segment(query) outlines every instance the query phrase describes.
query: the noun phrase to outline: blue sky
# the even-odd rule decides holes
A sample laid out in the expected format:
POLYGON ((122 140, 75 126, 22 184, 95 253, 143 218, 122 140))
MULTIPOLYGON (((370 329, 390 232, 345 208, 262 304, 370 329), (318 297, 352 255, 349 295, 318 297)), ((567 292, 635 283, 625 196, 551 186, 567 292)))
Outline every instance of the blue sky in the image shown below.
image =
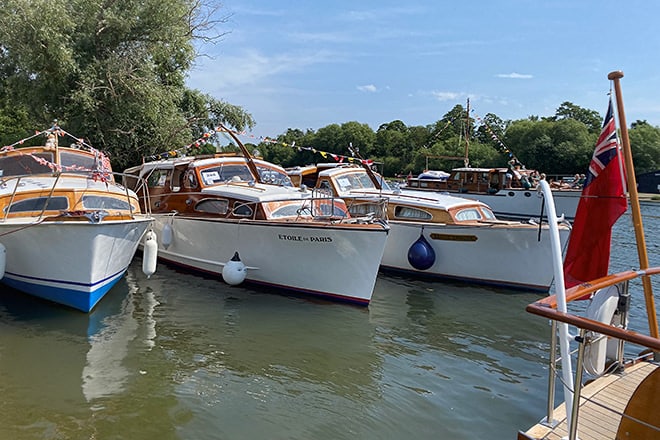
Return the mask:
POLYGON ((276 136, 291 128, 316 130, 330 124, 357 121, 377 129, 380 124, 401 119, 407 126, 433 124, 457 104, 465 105, 469 96, 475 117, 493 113, 506 120, 552 115, 565 100, 605 115, 610 84, 607 73, 621 69, 625 75, 621 82, 628 125, 640 119, 659 127, 660 120, 660 1, 499 0, 466 2, 365 0, 309 1, 223 0, 217 17, 229 17, 219 30, 227 33, 217 44, 200 47, 202 54, 188 78, 188 86, 246 109, 256 119, 255 136, 276 136))

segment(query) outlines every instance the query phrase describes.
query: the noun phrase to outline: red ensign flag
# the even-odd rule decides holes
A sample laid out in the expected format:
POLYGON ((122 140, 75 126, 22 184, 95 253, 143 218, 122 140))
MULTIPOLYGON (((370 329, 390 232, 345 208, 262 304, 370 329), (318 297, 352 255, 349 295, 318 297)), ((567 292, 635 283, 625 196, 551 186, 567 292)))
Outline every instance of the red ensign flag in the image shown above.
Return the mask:
POLYGON ((611 228, 617 220, 627 209, 627 201, 624 188, 624 171, 616 131, 611 98, 609 106, 597 144, 591 160, 573 225, 564 264, 565 287, 567 288, 608 275, 611 237, 611 228))

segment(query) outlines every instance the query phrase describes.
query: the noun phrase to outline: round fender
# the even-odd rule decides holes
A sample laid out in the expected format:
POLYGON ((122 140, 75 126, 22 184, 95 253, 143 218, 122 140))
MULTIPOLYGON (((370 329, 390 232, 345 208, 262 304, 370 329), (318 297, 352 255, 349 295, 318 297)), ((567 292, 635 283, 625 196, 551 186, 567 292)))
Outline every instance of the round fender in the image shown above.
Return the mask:
POLYGON ((240 259, 238 252, 235 253, 231 260, 226 263, 223 268, 222 273, 223 280, 230 285, 237 285, 242 283, 245 279, 247 275, 247 269, 243 263, 240 259))
POLYGON ((420 236, 410 247, 408 251, 408 261, 413 268, 420 270, 425 270, 430 268, 435 262, 436 256, 432 246, 421 233, 420 236))

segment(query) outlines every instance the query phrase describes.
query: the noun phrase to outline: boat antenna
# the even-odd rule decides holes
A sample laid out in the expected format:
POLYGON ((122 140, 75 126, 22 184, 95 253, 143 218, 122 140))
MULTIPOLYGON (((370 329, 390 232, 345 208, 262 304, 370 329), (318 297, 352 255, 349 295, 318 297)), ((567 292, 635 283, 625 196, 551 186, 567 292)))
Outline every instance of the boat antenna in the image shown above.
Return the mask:
POLYGON ((218 123, 218 127, 228 134, 237 144, 241 150, 242 154, 246 159, 248 167, 253 175, 256 183, 262 183, 259 172, 255 164, 252 156, 247 149, 234 132, 225 127, 222 123, 218 123))
MULTIPOLYGON (((640 267, 641 271, 649 268, 649 262, 645 242, 643 225, 632 156, 620 84, 620 80, 624 75, 622 71, 613 71, 608 74, 608 79, 613 81, 615 92, 623 150, 626 167, 626 177, 632 214, 633 223, 635 234, 640 267)), ((642 281, 647 311, 647 315, 651 337, 659 338, 658 326, 651 281, 648 275, 643 275, 642 281)))
POLYGON ((368 176, 372 180, 377 190, 382 190, 382 185, 378 178, 375 175, 369 164, 363 159, 359 152, 359 149, 353 147, 351 141, 348 148, 351 154, 359 159, 360 163, 366 171, 368 176))

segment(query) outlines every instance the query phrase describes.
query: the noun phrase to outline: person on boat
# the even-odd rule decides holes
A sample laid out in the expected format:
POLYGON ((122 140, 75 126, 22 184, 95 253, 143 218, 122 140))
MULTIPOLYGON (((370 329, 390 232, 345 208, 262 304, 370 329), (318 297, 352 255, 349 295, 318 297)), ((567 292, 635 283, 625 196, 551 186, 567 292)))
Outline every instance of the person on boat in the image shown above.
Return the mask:
POLYGON ((521 182, 524 189, 531 189, 532 187, 532 185, 527 175, 523 175, 521 178, 521 182))
POLYGON ((575 174, 571 187, 574 188, 578 188, 581 186, 580 183, 580 174, 575 174))
POLYGON ((512 182, 513 176, 511 172, 507 172, 505 175, 504 180, 504 187, 507 188, 511 188, 511 184, 512 182))

